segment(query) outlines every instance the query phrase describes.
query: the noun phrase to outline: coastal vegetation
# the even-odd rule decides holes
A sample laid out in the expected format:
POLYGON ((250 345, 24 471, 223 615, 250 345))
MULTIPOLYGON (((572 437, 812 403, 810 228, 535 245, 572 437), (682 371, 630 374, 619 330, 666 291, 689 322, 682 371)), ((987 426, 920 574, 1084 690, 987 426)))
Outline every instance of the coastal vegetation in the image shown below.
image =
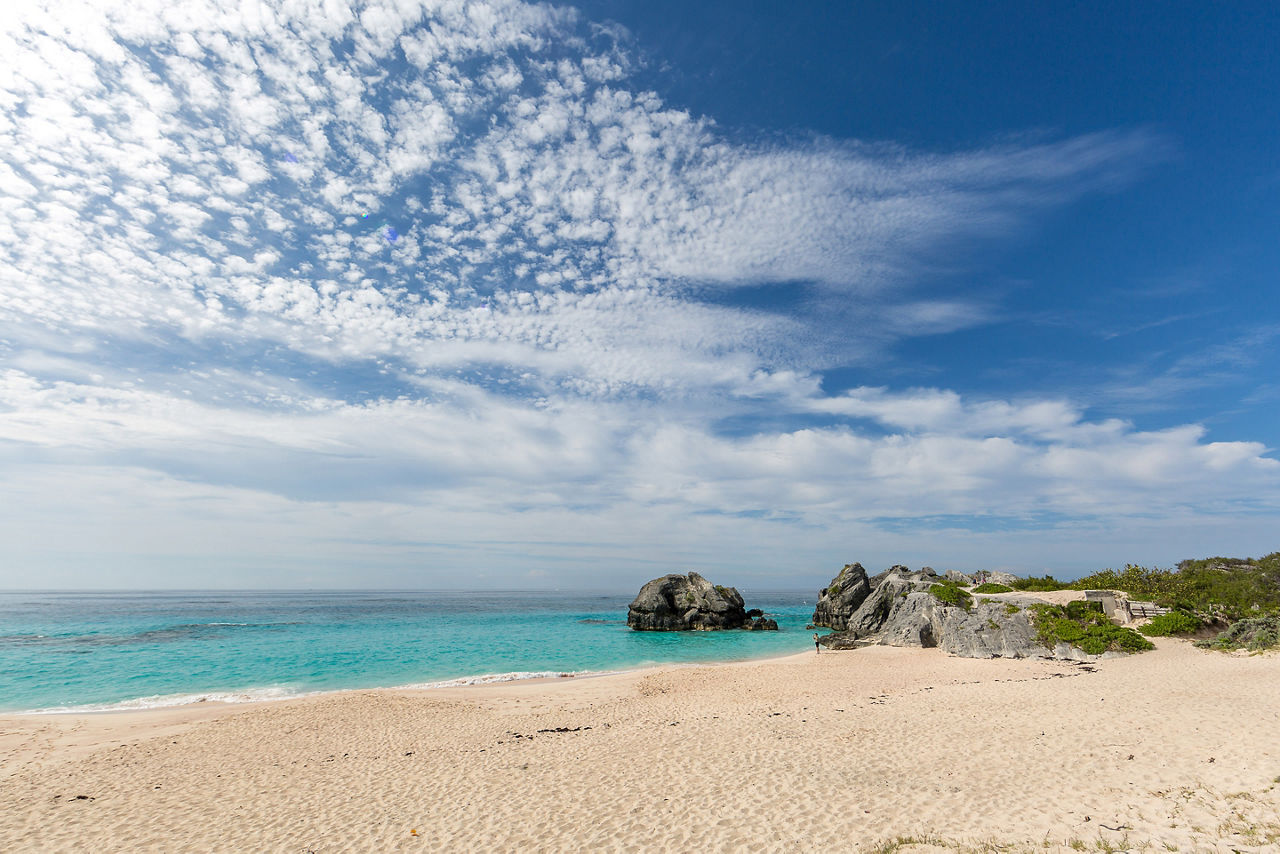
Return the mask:
POLYGON ((1122 591, 1133 599, 1150 601, 1171 611, 1154 619, 1140 631, 1149 636, 1187 635, 1201 630, 1207 625, 1227 623, 1230 627, 1218 639, 1203 641, 1198 645, 1209 648, 1234 649, 1238 648, 1263 649, 1280 645, 1280 551, 1256 559, 1216 557, 1182 561, 1176 569, 1151 568, 1130 564, 1119 570, 1109 568, 1071 582, 1060 581, 1050 575, 1015 580, 1010 586, 1019 591, 1034 591, 1107 589, 1122 591))
POLYGON ((1215 638, 1197 641, 1195 645, 1203 648, 1229 651, 1243 648, 1252 651, 1260 651, 1280 646, 1280 610, 1263 616, 1246 618, 1235 622, 1215 638))
POLYGON ((1091 655, 1098 655, 1108 651, 1119 651, 1131 653, 1153 649, 1154 645, 1133 630, 1115 625, 1103 614, 1090 608, 1075 608, 1046 604, 1035 604, 1030 607, 1033 622, 1039 642, 1051 650, 1061 642, 1078 648, 1091 655))
POLYGON ((1154 601, 1158 605, 1233 622, 1257 614, 1253 612, 1280 610, 1280 551, 1258 559, 1246 559, 1218 557, 1181 562, 1175 571, 1128 565, 1121 571, 1107 569, 1065 585, 1073 589, 1109 589, 1122 590, 1134 598, 1154 601))
POLYGON ((1198 617, 1184 611, 1173 611, 1154 617, 1147 625, 1140 627, 1139 631, 1148 637, 1165 636, 1171 636, 1194 633, 1202 627, 1203 623, 1198 617))
POLYGON ((962 608, 967 611, 971 610, 973 605, 973 598, 968 591, 964 590, 959 583, 949 580, 942 580, 929 587, 929 592, 937 599, 946 604, 962 608))
POLYGON ((1034 592, 1050 592, 1070 588, 1070 584, 1056 580, 1051 574, 1043 577, 1032 576, 1016 579, 1011 585, 1012 589, 1019 591, 1034 592))
POLYGON ((990 582, 986 582, 973 588, 972 592, 982 594, 994 594, 1012 592, 1013 588, 1007 585, 990 582))

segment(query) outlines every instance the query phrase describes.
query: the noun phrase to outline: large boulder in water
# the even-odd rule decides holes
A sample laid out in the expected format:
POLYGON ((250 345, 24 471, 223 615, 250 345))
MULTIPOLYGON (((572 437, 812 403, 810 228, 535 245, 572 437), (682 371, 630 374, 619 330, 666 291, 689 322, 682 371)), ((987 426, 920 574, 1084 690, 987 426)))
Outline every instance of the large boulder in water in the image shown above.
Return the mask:
POLYGON ((712 630, 742 628, 748 621, 743 598, 735 588, 713 585, 697 573, 691 572, 686 576, 671 574, 650 581, 644 585, 629 607, 627 622, 631 629, 653 631, 712 630))
POLYGON ((843 630, 849 618, 870 594, 872 590, 865 570, 860 563, 843 566, 843 568, 825 589, 821 590, 811 622, 815 626, 843 630))
POLYGON ((776 621, 770 618, 760 616, 748 620, 742 628, 752 631, 778 631, 778 625, 776 621))

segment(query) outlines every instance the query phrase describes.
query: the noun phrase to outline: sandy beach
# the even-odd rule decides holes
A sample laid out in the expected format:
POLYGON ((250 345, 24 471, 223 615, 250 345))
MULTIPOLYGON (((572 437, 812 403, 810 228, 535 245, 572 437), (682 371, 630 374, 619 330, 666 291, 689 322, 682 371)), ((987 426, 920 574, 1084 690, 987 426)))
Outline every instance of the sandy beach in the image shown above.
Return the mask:
POLYGON ((0 717, 0 851, 797 851, 1097 850, 1278 851, 1280 840, 1280 657, 1212 654, 1166 638, 1154 652, 1083 666, 1058 662, 958 659, 930 650, 881 647, 727 665, 665 668, 599 677, 435 690, 351 692, 248 706, 200 706, 132 713, 0 717))

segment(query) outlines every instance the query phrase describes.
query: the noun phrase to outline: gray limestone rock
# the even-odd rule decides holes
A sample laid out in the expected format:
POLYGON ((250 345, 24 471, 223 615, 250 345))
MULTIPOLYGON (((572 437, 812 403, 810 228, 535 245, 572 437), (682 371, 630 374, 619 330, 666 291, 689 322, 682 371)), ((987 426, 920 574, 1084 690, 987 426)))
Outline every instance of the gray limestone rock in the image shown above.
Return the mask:
POLYGON ((879 584, 848 619, 844 630, 824 637, 820 642, 831 649, 847 649, 872 643, 914 647, 937 647, 956 656, 978 658, 1007 657, 1063 657, 1039 644, 1028 614, 1024 609, 1001 600, 976 599, 970 609, 946 603, 934 596, 930 589, 937 583, 935 577, 906 571, 905 567, 896 567, 884 574, 879 584))
POLYGON ((834 650, 846 650, 875 645, 875 640, 857 638, 846 632, 837 632, 820 638, 819 643, 826 648, 834 650))
POLYGON ((1018 577, 1009 573, 1000 571, 988 571, 984 573, 984 580, 987 582, 1012 586, 1014 582, 1019 581, 1018 577))
POLYGON ((735 588, 713 585, 694 571, 686 576, 671 574, 650 581, 644 585, 629 607, 627 623, 634 630, 663 631, 736 629, 744 626, 748 620, 743 598, 735 588))
POLYGON ((1040 644, 1027 612, 1021 609, 1012 614, 1004 601, 978 600, 970 611, 957 608, 944 609, 940 616, 939 631, 942 641, 939 645, 944 651, 961 657, 976 658, 1044 658, 1059 657, 1040 644))
POLYGON ((869 578, 869 585, 872 590, 876 589, 882 581, 892 573, 910 574, 910 570, 906 567, 901 565, 896 565, 876 575, 869 578))
POLYGON ((957 570, 947 570, 944 577, 948 580, 967 585, 972 585, 974 581, 973 577, 957 570))
POLYGON ((901 600, 917 589, 926 589, 927 585, 914 581, 905 567, 895 567, 882 574, 881 581, 847 620, 844 630, 857 638, 865 638, 878 633, 883 629, 901 600))
POLYGON ((871 592, 866 572, 860 563, 854 563, 843 568, 825 589, 821 590, 812 619, 812 625, 840 630, 844 629, 850 615, 854 613, 871 592))

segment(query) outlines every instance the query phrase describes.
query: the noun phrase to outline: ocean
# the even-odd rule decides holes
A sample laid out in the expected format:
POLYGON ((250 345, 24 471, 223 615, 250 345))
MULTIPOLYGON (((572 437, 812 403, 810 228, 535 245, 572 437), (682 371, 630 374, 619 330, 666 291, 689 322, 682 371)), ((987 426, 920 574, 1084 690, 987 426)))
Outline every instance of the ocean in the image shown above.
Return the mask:
POLYGON ((808 649, 812 635, 804 630, 813 610, 814 594, 744 593, 748 606, 762 608, 779 623, 779 632, 633 632, 624 623, 631 595, 536 592, 36 592, 0 593, 0 712, 105 711, 173 706, 204 701, 249 702, 348 689, 456 685, 555 675, 618 671, 662 663, 717 662, 779 656, 808 649))

